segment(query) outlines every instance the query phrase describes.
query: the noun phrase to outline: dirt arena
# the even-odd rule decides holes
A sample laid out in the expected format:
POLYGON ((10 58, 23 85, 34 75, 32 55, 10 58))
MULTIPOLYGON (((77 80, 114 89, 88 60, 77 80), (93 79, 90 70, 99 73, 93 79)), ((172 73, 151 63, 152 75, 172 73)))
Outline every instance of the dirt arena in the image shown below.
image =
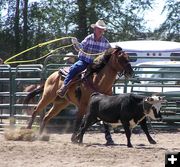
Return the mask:
POLYGON ((126 143, 126 138, 124 134, 120 133, 113 133, 112 136, 116 144, 115 146, 105 146, 105 141, 103 133, 94 133, 90 132, 84 135, 84 144, 80 145, 72 144, 70 140, 72 134, 65 134, 51 133, 49 141, 35 141, 31 142, 27 141, 16 141, 6 140, 3 133, 0 134, 0 167, 67 167, 113 167, 123 167, 127 166, 132 167, 164 167, 165 157, 165 153, 170 152, 175 152, 180 151, 180 132, 169 132, 163 133, 157 132, 153 137, 157 141, 157 145, 152 145, 148 143, 146 137, 143 133, 139 134, 132 134, 132 140, 133 148, 127 148, 126 143))

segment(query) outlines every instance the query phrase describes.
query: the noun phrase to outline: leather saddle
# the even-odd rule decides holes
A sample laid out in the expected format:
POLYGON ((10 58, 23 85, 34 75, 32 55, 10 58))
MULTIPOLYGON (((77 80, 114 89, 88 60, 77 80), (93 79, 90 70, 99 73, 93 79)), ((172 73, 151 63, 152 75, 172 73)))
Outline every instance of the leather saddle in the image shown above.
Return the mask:
MULTIPOLYGON (((60 77, 61 75, 64 80, 65 78, 69 72, 70 68, 71 67, 63 67, 65 68, 60 68, 58 71, 58 75, 59 73, 60 77)), ((76 75, 73 79, 74 81, 74 79, 76 80, 79 79, 77 80, 82 79, 83 79, 85 74, 85 71, 82 72, 76 75)))

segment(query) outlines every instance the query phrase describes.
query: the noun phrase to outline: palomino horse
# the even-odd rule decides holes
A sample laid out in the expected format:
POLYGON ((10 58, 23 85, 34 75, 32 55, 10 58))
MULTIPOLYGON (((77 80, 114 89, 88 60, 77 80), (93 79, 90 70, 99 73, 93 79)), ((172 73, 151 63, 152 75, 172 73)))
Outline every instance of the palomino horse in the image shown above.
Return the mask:
MULTIPOLYGON (((102 58, 103 62, 103 66, 102 69, 92 75, 90 75, 87 79, 80 82, 74 82, 69 88, 65 98, 61 98, 56 95, 56 92, 63 83, 63 79, 61 75, 57 71, 51 74, 47 79, 45 83, 42 97, 34 111, 27 127, 30 129, 37 114, 41 112, 45 107, 51 103, 53 103, 52 107, 44 117, 40 126, 40 132, 41 134, 45 126, 49 120, 57 115, 60 111, 66 107, 71 103, 75 104, 78 108, 77 116, 75 126, 74 132, 71 138, 72 142, 80 125, 83 117, 86 112, 86 107, 87 107, 90 96, 93 92, 97 91, 104 94, 112 95, 112 86, 117 76, 118 72, 126 77, 131 77, 133 73, 133 70, 130 64, 127 54, 123 52, 121 48, 112 48, 108 50, 105 53, 102 58)), ((105 126, 105 135, 107 141, 108 137, 111 136, 107 126, 105 126)), ((35 93, 32 94, 35 95, 35 93)))

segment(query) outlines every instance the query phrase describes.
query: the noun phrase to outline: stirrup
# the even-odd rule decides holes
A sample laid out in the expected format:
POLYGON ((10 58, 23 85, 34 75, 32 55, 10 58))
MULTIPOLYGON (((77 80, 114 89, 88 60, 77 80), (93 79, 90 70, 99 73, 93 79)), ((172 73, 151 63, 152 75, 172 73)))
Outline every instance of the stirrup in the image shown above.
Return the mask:
POLYGON ((64 86, 63 86, 57 91, 57 95, 62 98, 65 96, 68 90, 68 86, 66 85, 64 86))

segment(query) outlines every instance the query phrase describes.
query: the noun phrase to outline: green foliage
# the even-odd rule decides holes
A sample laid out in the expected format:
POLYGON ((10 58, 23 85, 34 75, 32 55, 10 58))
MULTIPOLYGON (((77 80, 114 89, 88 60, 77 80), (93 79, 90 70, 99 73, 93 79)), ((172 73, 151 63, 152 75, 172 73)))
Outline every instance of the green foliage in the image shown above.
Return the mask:
POLYGON ((163 24, 162 24, 158 30, 156 30, 156 35, 157 33, 158 38, 160 38, 164 40, 169 40, 176 41, 180 42, 180 10, 180 1, 174 0, 166 0, 166 3, 164 7, 163 12, 165 12, 167 13, 167 17, 163 24))
MULTIPOLYGON (((23 32, 23 26, 25 21, 23 17, 23 6, 24 0, 20 0, 19 13, 19 24, 18 28, 20 48, 17 49, 15 43, 16 40, 14 28, 14 20, 16 9, 16 1, 6 0, 0 0, 0 11, 6 8, 7 15, 3 16, 1 11, 0 14, 0 52, 6 52, 6 59, 15 54, 15 50, 23 51, 24 45, 28 48, 52 39, 68 36, 75 36, 81 41, 87 35, 92 32, 90 24, 94 23, 99 19, 103 18, 108 27, 106 35, 110 42, 130 40, 136 40, 140 38, 147 38, 147 34, 146 23, 144 19, 144 12, 153 7, 154 0, 88 0, 39 0, 33 3, 29 1, 27 15, 28 20, 27 25, 27 34, 23 32), (27 39, 27 44, 25 45, 23 39, 27 39), (26 34, 28 38, 24 38, 24 34, 26 34)), ((180 41, 178 34, 180 29, 178 17, 180 7, 179 3, 174 0, 167 0, 164 11, 168 11, 167 20, 163 23, 159 29, 154 32, 148 32, 148 37, 154 37, 158 39, 173 40, 180 41)), ((30 55, 29 59, 34 59, 46 54, 51 50, 70 42, 71 41, 63 41, 63 43, 59 42, 45 47, 34 50, 28 54, 30 55)), ((74 51, 72 47, 71 49, 62 50, 59 54, 66 53, 70 51, 74 51)))

